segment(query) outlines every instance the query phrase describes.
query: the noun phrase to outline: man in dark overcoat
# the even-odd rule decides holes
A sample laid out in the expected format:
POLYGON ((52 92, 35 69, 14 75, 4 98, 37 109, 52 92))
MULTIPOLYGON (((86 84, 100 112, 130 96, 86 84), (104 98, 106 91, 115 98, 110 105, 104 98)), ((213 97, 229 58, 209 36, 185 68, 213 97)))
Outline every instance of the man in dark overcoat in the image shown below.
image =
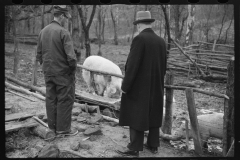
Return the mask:
POLYGON ((119 126, 129 126, 130 130, 130 142, 127 147, 127 149, 123 151, 117 150, 118 153, 125 155, 138 156, 140 151, 142 151, 144 147, 153 153, 157 153, 159 145, 159 129, 162 123, 163 109, 164 83, 164 78, 166 71, 166 46, 165 42, 162 38, 155 34, 151 27, 151 23, 154 22, 149 11, 139 11, 137 14, 137 20, 132 24, 136 25, 139 33, 133 40, 131 45, 130 52, 127 59, 125 67, 125 76, 121 88, 123 93, 121 99, 121 103, 119 121, 119 126), (144 145, 144 131, 146 131, 149 130, 147 141, 144 145))
POLYGON ((79 131, 71 127, 71 121, 72 109, 74 101, 75 95, 75 75, 77 63, 76 55, 74 51, 72 38, 71 38, 70 34, 63 26, 67 23, 67 19, 71 17, 66 7, 55 5, 54 8, 54 20, 48 25, 41 30, 38 37, 37 54, 36 58, 39 63, 42 64, 42 70, 43 70, 46 87, 46 110, 49 128, 57 134, 62 135, 76 135, 79 131))

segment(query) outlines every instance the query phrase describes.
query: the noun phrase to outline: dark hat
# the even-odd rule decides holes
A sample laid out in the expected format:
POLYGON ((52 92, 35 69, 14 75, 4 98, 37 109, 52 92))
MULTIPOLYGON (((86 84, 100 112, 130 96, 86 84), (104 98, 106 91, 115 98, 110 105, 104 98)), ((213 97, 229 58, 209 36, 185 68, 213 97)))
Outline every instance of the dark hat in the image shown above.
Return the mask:
POLYGON ((67 18, 71 18, 70 12, 69 14, 67 7, 65 6, 67 5, 54 5, 54 13, 63 13, 67 18))
POLYGON ((156 19, 151 19, 151 13, 148 11, 138 11, 136 17, 136 21, 133 22, 134 26, 135 25, 142 22, 154 22, 155 20, 156 19))

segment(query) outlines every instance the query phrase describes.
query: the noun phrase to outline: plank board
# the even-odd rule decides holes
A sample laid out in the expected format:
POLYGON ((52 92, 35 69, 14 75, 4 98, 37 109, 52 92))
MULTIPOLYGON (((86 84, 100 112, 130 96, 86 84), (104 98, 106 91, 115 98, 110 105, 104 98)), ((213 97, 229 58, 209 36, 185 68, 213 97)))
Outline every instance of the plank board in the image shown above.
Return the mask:
POLYGON ((34 114, 31 114, 23 112, 21 113, 17 113, 5 115, 5 122, 17 120, 20 120, 28 118, 34 116, 34 114))
POLYGON ((87 102, 92 103, 97 105, 101 105, 117 110, 119 110, 120 106, 120 103, 121 99, 117 99, 105 97, 100 96, 91 94, 86 92, 78 91, 76 89, 75 93, 76 97, 78 100, 87 102))
POLYGON ((5 125, 5 132, 8 132, 21 129, 22 128, 27 128, 37 126, 39 125, 39 123, 31 119, 26 121, 20 122, 10 122, 6 124, 5 125))

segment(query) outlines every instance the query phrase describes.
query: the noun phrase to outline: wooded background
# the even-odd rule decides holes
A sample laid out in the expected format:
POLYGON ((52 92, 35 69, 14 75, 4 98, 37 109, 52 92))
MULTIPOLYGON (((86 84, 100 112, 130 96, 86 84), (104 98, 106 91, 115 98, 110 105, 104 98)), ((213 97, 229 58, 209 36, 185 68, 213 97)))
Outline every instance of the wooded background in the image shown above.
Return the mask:
MULTIPOLYGON (((149 10, 153 16, 151 17, 157 19, 153 24, 153 28, 156 33, 167 39, 167 27, 169 27, 170 36, 182 45, 186 44, 186 37, 188 28, 187 25, 187 21, 192 19, 191 25, 191 40, 190 44, 199 41, 212 42, 217 39, 217 43, 226 44, 234 44, 234 22, 233 5, 129 5, 118 4, 114 5, 73 5, 67 6, 69 9, 72 17, 69 21, 69 25, 65 27, 69 29, 69 30, 77 44, 76 47, 85 47, 84 42, 85 34, 89 33, 89 37, 91 40, 95 40, 101 37, 101 41, 104 42, 108 41, 117 45, 120 44, 130 45, 124 41, 131 42, 133 35, 136 31, 136 29, 132 23, 134 21, 137 11, 142 10, 149 10), (91 15, 92 17, 92 24, 91 21, 91 15), (89 32, 87 32, 89 26, 89 32)), ((13 34, 15 31, 17 35, 38 35, 41 29, 52 21, 53 17, 52 13, 53 9, 53 5, 14 5, 14 6, 5 6, 5 32, 13 34)))
MULTIPOLYGON (((156 19, 152 26, 154 32, 164 38, 167 44, 168 56, 168 66, 171 70, 183 72, 189 76, 189 74, 195 74, 199 71, 204 78, 208 74, 213 73, 223 75, 226 81, 227 64, 234 55, 234 22, 233 5, 130 5, 116 4, 114 5, 66 5, 61 7, 68 7, 70 13, 72 17, 64 27, 69 30, 73 40, 75 52, 80 63, 82 49, 85 49, 85 57, 91 56, 91 43, 98 44, 98 55, 102 56, 101 46, 110 44, 115 45, 130 45, 132 39, 137 33, 136 27, 132 24, 136 18, 137 11, 144 10, 150 10, 152 18, 156 19), (187 48, 183 48, 189 56, 178 51, 176 52, 177 47, 176 43, 187 48), (219 46, 221 43, 226 45, 219 46), (209 72, 210 69, 215 72, 209 72)), ((53 5, 15 5, 5 7, 5 42, 14 42, 14 53, 18 51, 18 42, 37 45, 37 37, 41 29, 50 23, 53 19, 53 5)), ((15 70, 17 70, 17 65, 14 66, 15 70)), ((16 62, 18 57, 16 53, 16 58, 16 62)))

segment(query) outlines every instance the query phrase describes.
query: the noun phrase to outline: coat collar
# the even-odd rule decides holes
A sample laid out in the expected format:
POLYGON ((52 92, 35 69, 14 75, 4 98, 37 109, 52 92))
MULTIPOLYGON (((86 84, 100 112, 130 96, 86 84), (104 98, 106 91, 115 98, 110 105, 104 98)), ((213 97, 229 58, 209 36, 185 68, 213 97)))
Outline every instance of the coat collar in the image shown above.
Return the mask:
POLYGON ((62 28, 62 25, 58 22, 56 20, 52 20, 51 23, 55 23, 61 26, 62 28))
POLYGON ((147 28, 143 29, 140 33, 147 32, 155 32, 151 29, 153 28, 147 28))

